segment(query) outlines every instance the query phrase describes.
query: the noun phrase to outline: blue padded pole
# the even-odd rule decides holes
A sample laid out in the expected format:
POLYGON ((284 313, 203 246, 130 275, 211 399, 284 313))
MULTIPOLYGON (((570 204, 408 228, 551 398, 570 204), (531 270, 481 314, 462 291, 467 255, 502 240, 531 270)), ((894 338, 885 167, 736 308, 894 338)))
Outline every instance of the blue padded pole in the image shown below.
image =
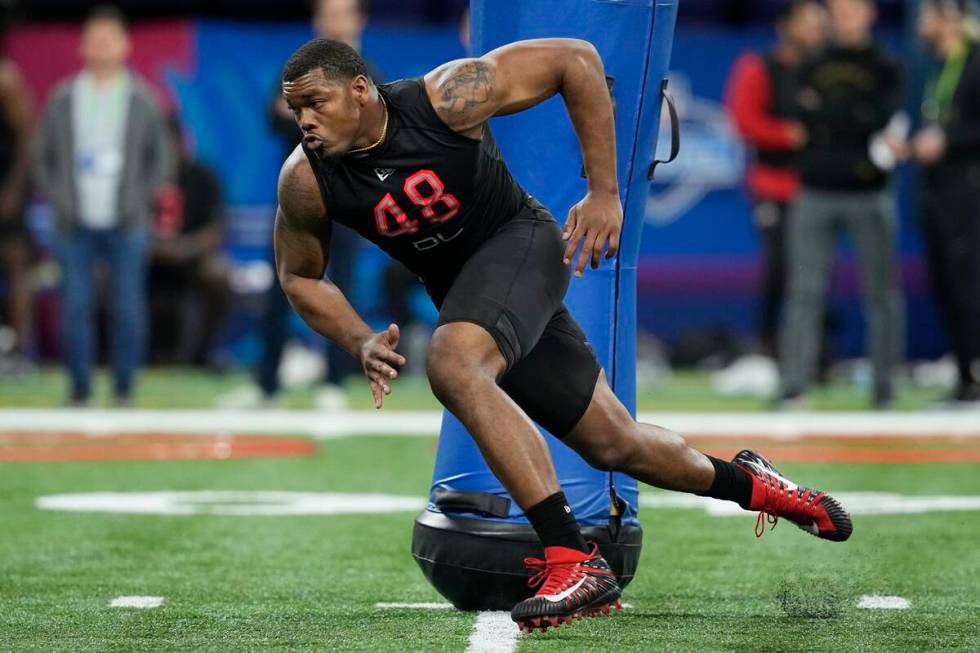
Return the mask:
MULTIPOLYGON (((631 410, 635 410, 635 371, 636 271, 640 235, 648 191, 647 172, 656 141, 659 112, 660 83, 668 64, 677 0, 605 0, 472 0, 472 31, 474 52, 479 54, 515 40, 544 37, 575 37, 592 41, 603 58, 607 75, 612 78, 616 113, 617 166, 625 217, 620 256, 573 282, 565 302, 584 329, 616 393, 631 410)), ((561 98, 553 98, 529 111, 492 121, 491 128, 507 162, 521 184, 548 207, 561 223, 569 208, 586 194, 579 144, 561 98)), ((559 441, 548 437, 559 478, 579 521, 586 525, 603 525, 609 522, 611 484, 628 505, 622 522, 636 524, 637 481, 595 470, 559 441)), ((459 422, 447 413, 444 417, 432 487, 507 495, 486 466, 474 442, 459 422)), ((515 504, 505 521, 525 522, 524 516, 515 504)))
MULTIPOLYGON (((636 409, 637 274, 640 244, 649 190, 648 169, 656 153, 662 104, 661 89, 669 68, 678 4, 678 0, 656 0, 650 45, 640 102, 639 113, 644 118, 637 122, 633 145, 631 174, 624 203, 624 223, 616 282, 615 326, 613 336, 614 355, 610 381, 617 395, 635 417, 636 409)), ((611 475, 611 482, 617 494, 634 506, 639 499, 636 481, 623 474, 615 473, 611 475)))
POLYGON ((649 189, 648 170, 656 149, 661 108, 661 82, 665 79, 669 65, 678 0, 658 0, 656 4, 643 90, 641 94, 639 112, 643 119, 637 122, 630 158, 633 162, 624 200, 624 223, 617 278, 614 341, 615 354, 612 384, 618 395, 635 415, 636 395, 636 275, 641 237, 649 189))

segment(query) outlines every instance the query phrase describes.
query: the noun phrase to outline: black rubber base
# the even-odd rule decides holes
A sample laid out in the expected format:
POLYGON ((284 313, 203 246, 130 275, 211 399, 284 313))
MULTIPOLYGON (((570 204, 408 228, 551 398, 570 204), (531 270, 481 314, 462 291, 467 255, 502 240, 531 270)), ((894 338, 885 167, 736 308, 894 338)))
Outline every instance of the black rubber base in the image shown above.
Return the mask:
MULTIPOLYGON (((412 554, 425 576, 435 589, 460 610, 509 610, 518 602, 532 595, 535 591, 526 584, 530 574, 522 564, 525 557, 542 557, 541 543, 531 526, 480 519, 461 518, 426 510, 415 521, 412 546, 412 554)), ((638 526, 621 527, 615 539, 608 527, 587 527, 582 530, 587 538, 598 543, 601 553, 617 576, 621 587, 625 587, 632 579, 638 563, 642 540, 642 529, 638 526)))

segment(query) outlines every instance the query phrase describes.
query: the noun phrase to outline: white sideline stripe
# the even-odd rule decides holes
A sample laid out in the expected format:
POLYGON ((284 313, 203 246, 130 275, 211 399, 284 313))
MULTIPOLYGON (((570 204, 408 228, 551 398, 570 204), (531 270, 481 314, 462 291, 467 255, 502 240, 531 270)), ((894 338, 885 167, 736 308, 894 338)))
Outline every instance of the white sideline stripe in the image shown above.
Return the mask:
POLYGON ((231 433, 283 435, 307 435, 324 439, 362 435, 435 436, 440 430, 442 414, 436 411, 408 412, 357 411, 334 413, 311 411, 265 410, 157 410, 65 409, 44 410, 28 409, 0 410, 0 430, 47 431, 51 430, 80 431, 96 434, 123 431, 129 432, 204 433, 224 434, 231 433))
POLYGON ((519 630, 508 612, 500 611, 487 611, 479 613, 470 636, 466 653, 512 653, 516 649, 519 630))
POLYGON ((110 603, 110 607, 133 608, 155 608, 161 606, 165 598, 161 596, 117 596, 110 603))
POLYGON ((418 603, 400 603, 396 602, 392 603, 380 602, 375 604, 375 607, 381 609, 451 609, 455 606, 449 603, 426 602, 418 603))
MULTIPOLYGON (((49 431, 53 430, 80 431, 96 434, 116 431, 186 433, 308 435, 323 439, 368 435, 409 436, 435 436, 440 430, 443 414, 438 411, 350 411, 334 413, 282 410, 146 410, 78 409, 5 409, 0 412, 0 430, 49 431)), ((814 434, 860 437, 872 434, 914 437, 954 436, 980 438, 980 420, 976 411, 918 413, 883 413, 879 412, 742 414, 734 413, 640 413, 640 421, 658 424, 684 434, 739 438, 749 436, 792 440, 814 434)))
POLYGON ((662 425, 680 433, 717 437, 741 438, 747 436, 791 440, 803 438, 813 434, 849 437, 864 437, 870 435, 883 435, 912 438, 957 436, 975 438, 980 436, 980 420, 977 412, 961 411, 928 412, 913 413, 887 412, 819 412, 739 414, 735 413, 640 413, 639 421, 662 425))
POLYGON ((909 609, 911 605, 909 600, 903 597, 897 596, 867 595, 862 595, 858 602, 857 607, 865 609, 909 609))

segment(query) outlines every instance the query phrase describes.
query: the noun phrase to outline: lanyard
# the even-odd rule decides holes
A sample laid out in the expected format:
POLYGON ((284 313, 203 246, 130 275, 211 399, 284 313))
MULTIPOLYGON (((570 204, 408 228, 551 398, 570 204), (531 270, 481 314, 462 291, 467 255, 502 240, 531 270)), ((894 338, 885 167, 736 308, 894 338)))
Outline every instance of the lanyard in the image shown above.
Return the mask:
POLYGON ((932 122, 945 123, 949 121, 950 111, 956 90, 959 86, 969 50, 966 41, 960 43, 955 52, 945 61, 940 76, 932 82, 930 95, 923 103, 922 112, 925 118, 932 122))

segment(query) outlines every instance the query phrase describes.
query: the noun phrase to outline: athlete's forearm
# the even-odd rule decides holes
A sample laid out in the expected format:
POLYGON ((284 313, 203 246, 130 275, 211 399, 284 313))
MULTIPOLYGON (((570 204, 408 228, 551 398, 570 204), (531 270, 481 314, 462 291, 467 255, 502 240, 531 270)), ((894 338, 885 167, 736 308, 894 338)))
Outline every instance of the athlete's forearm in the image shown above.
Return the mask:
POLYGON ((606 82, 602 61, 595 49, 585 42, 577 42, 583 44, 575 47, 573 56, 568 57, 560 91, 565 103, 580 143, 586 175, 590 192, 600 192, 618 195, 618 182, 616 170, 616 151, 613 106, 606 82))
POLYGON ((337 286, 326 280, 314 279, 288 274, 281 278, 282 287, 293 307, 306 323, 319 334, 337 344, 359 359, 361 347, 365 341, 373 335, 372 329, 358 314, 337 286))

